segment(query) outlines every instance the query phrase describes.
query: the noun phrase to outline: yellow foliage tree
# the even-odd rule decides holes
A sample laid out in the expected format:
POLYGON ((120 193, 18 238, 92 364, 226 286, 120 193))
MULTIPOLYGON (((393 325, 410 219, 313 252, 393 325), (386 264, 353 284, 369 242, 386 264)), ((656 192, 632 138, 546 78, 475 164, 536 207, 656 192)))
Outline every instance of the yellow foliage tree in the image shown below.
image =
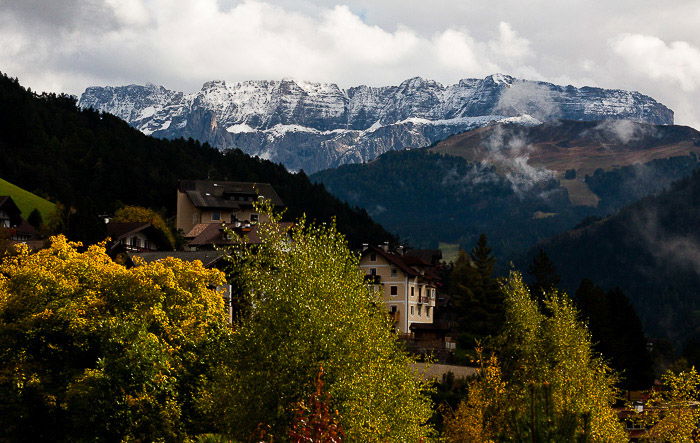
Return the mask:
POLYGON ((693 367, 689 370, 676 373, 669 371, 662 376, 662 383, 666 389, 652 391, 650 397, 646 403, 642 412, 631 418, 649 428, 640 439, 644 441, 693 442, 700 440, 700 375, 693 367))
POLYGON ((615 377, 601 359, 592 352, 590 335, 585 327, 577 318, 577 312, 568 296, 553 291, 545 296, 543 312, 524 284, 520 273, 513 273, 502 286, 505 297, 506 320, 502 334, 497 338, 495 348, 499 358, 480 359, 482 368, 478 378, 470 385, 467 399, 458 409, 454 417, 448 419, 447 436, 453 441, 484 441, 504 439, 547 441, 572 441, 584 438, 590 441, 626 441, 626 434, 612 407, 616 393, 614 387, 615 377))
POLYGON ((25 248, 0 263, 0 441, 183 440, 197 424, 197 399, 205 396, 206 381, 217 362, 212 343, 229 334, 221 294, 210 288, 224 283, 223 273, 206 269, 201 264, 168 259, 127 269, 111 260, 102 245, 91 246, 81 253, 78 245, 59 236, 51 238, 50 248, 31 253, 25 248))

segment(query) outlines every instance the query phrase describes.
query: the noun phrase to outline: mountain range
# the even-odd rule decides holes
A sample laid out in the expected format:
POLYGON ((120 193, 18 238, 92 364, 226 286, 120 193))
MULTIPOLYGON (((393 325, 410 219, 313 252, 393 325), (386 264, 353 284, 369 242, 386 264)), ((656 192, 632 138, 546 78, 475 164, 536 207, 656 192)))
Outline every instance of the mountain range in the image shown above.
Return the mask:
POLYGON ((417 77, 406 80, 399 85, 381 87, 359 86, 342 89, 335 84, 303 82, 291 80, 230 83, 215 81, 206 82, 200 91, 188 94, 152 85, 90 87, 80 96, 79 106, 110 113, 123 119, 143 133, 163 138, 193 138, 221 149, 238 148, 247 153, 285 165, 288 169, 312 172, 345 164, 367 162, 388 151, 428 146, 451 135, 500 122, 509 122, 527 126, 558 119, 589 121, 596 120, 625 120, 662 125, 673 124, 673 111, 650 97, 636 92, 588 87, 559 86, 549 83, 524 80, 495 73, 483 79, 464 79, 455 84, 445 86, 435 81, 417 77))

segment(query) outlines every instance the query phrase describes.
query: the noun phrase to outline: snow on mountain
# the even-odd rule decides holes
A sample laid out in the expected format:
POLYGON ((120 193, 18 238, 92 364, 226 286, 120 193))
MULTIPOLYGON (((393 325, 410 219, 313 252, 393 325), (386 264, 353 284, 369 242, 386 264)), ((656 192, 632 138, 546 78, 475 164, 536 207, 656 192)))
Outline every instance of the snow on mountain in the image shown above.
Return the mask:
POLYGON ((199 91, 189 94, 169 90, 161 86, 89 87, 80 97, 80 106, 114 114, 144 133, 166 138, 191 137, 223 149, 239 148, 248 153, 282 163, 290 169, 311 172, 348 163, 368 161, 389 150, 426 146, 454 134, 501 121, 531 125, 554 119, 588 120, 621 119, 657 124, 673 124, 673 112, 651 98, 636 92, 585 87, 579 88, 517 79, 503 74, 495 74, 482 79, 463 79, 456 84, 445 86, 435 81, 417 77, 406 80, 397 86, 376 87, 358 86, 343 90, 334 84, 303 82, 286 79, 280 81, 206 82, 199 91))

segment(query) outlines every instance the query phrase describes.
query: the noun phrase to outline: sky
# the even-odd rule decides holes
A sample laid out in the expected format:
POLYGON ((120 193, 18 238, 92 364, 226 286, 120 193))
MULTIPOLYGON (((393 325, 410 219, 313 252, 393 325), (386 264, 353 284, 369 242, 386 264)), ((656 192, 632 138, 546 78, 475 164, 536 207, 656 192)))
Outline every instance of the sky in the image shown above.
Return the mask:
POLYGON ((215 0, 0 0, 0 70, 34 90, 80 94, 87 86, 153 83, 184 92, 196 92, 205 81, 217 79, 229 81, 291 79, 336 83, 343 88, 363 84, 375 86, 392 85, 417 75, 451 85, 462 78, 480 78, 496 73, 566 85, 628 89, 646 93, 675 111, 675 122, 700 129, 700 13, 700 1, 592 0, 481 0, 353 0, 341 1, 311 0, 249 1, 215 0))

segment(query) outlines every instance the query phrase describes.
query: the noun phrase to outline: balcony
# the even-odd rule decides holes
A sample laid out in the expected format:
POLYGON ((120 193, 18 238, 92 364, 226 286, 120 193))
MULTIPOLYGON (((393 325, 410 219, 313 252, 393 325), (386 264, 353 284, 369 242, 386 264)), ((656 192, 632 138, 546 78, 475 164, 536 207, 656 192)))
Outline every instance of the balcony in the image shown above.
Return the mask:
POLYGON ((369 274, 364 276, 365 283, 368 284, 378 285, 381 284, 381 277, 382 276, 369 274))

